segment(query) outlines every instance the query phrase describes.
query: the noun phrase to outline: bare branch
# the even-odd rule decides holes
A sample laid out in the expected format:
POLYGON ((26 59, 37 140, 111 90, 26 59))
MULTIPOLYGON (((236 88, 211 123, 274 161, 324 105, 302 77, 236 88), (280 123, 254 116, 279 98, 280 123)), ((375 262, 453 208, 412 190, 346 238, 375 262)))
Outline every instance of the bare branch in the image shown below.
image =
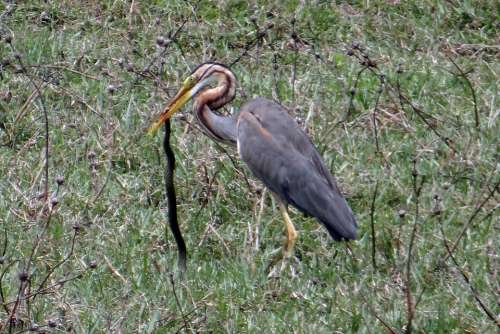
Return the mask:
POLYGON ((375 204, 378 191, 378 185, 379 187, 378 179, 376 182, 375 189, 373 193, 371 206, 370 213, 371 230, 372 240, 372 261, 373 269, 377 271, 376 256, 376 238, 374 222, 375 208, 375 204))
POLYGON ((415 158, 413 161, 413 170, 412 174, 413 182, 413 193, 415 204, 415 216, 409 244, 408 249, 406 263, 406 279, 405 283, 406 287, 407 318, 406 334, 412 334, 412 325, 415 313, 415 306, 412 295, 411 282, 411 268, 412 252, 416 235, 418 224, 419 226, 419 201, 421 190, 423 186, 425 180, 422 176, 422 178, 419 186, 418 183, 417 160, 415 158))
POLYGON ((465 73, 453 59, 449 56, 448 57, 448 58, 455 67, 460 73, 460 75, 459 76, 463 78, 467 84, 471 91, 472 98, 473 100, 474 110, 475 124, 476 130, 480 130, 480 120, 478 107, 475 90, 472 84, 467 75, 469 73, 465 73))
POLYGON ((466 283, 470 289, 473 296, 476 301, 480 307, 490 320, 494 322, 500 330, 500 320, 494 313, 494 312, 489 309, 482 299, 469 278, 468 274, 465 273, 455 258, 453 254, 453 249, 450 248, 443 228, 442 221, 440 218, 440 228, 443 242, 448 254, 455 266, 458 270, 466 283))
POLYGON ((498 190, 499 189, 500 181, 497 181, 493 188, 494 189, 488 189, 488 194, 484 200, 478 205, 477 206, 473 213, 470 217, 457 238, 450 249, 450 250, 443 261, 443 262, 447 261, 450 256, 450 253, 453 254, 457 248, 458 244, 463 237, 470 226, 481 210, 484 206, 494 195, 498 190))

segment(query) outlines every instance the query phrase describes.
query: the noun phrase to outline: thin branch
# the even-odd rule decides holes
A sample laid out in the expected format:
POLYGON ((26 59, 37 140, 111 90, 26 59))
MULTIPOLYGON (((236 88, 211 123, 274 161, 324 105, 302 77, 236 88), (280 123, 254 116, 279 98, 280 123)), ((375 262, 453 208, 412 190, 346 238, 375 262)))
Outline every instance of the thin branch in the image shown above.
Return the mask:
MULTIPOLYGON (((417 115, 434 134, 450 148, 453 152, 457 152, 455 148, 450 139, 444 136, 430 123, 426 117, 434 117, 425 112, 421 109, 414 105, 408 97, 403 94, 401 88, 399 80, 399 76, 397 76, 397 80, 395 85, 388 80, 387 81, 388 87, 395 91, 398 96, 400 105, 404 111, 404 102, 411 107, 411 108, 417 115)), ((361 65, 362 65, 371 72, 376 75, 380 75, 380 71, 378 70, 377 65, 369 56, 365 51, 361 50, 360 45, 352 46, 352 50, 348 51, 348 55, 355 56, 359 60, 361 65)), ((397 73, 401 73, 399 69, 397 73)), ((352 96, 352 90, 351 93, 352 96)))
POLYGON ((369 303, 364 294, 360 294, 360 296, 368 307, 371 312, 376 319, 380 321, 380 322, 384 327, 387 331, 388 333, 393 334, 398 334, 398 332, 394 329, 380 316, 378 314, 372 305, 369 303))
POLYGON ((0 294, 2 305, 6 313, 6 314, 10 314, 10 311, 7 305, 3 291, 3 284, 2 284, 4 276, 12 265, 18 261, 11 261, 6 265, 4 269, 0 275, 0 294))
POLYGON ((378 135, 377 119, 377 115, 380 98, 384 90, 385 76, 381 75, 379 77, 380 83, 378 91, 374 108, 372 116, 372 121, 373 125, 375 142, 376 146, 376 152, 380 154, 380 149, 378 135))
MULTIPOLYGON (((19 273, 20 285, 17 295, 15 304, 9 316, 9 323, 11 323, 14 318, 17 308, 20 302, 24 298, 20 295, 22 295, 24 290, 29 284, 31 279, 30 275, 30 271, 33 260, 42 239, 50 224, 54 209, 56 204, 51 204, 49 210, 49 212, 45 223, 41 232, 37 235, 36 239, 33 244, 31 252, 27 262, 21 272, 19 273), (21 279, 21 276, 26 276, 25 278, 21 279)), ((56 195, 59 191, 59 184, 57 188, 56 195)))
POLYGON ((79 71, 66 66, 61 65, 47 64, 38 64, 34 65, 28 65, 28 67, 37 68, 48 68, 62 70, 70 72, 74 74, 77 74, 83 77, 93 80, 97 81, 102 80, 99 78, 79 71))
POLYGON ((359 81, 363 72, 369 68, 368 66, 363 66, 358 72, 353 86, 349 92, 350 97, 349 102, 348 109, 344 117, 339 123, 341 123, 349 119, 349 117, 351 113, 354 109, 354 97, 356 93, 357 87, 359 83, 359 81))
POLYGON ((396 91, 398 95, 400 102, 401 107, 404 111, 404 103, 410 106, 415 113, 439 139, 443 142, 454 152, 456 152, 456 150, 449 139, 445 137, 429 122, 425 116, 425 112, 423 111, 412 103, 411 100, 402 93, 400 84, 399 79, 399 75, 396 84, 396 91))
POLYGON ((51 268, 37 288, 33 294, 34 299, 38 295, 37 292, 38 291, 42 290, 43 287, 54 271, 60 266, 69 260, 69 258, 73 255, 75 243, 76 243, 76 239, 78 232, 78 228, 74 228, 74 233, 72 238, 71 247, 69 253, 59 262, 51 268))
POLYGON ((405 281, 406 289, 407 317, 406 334, 412 334, 412 324, 415 313, 415 306, 412 295, 411 290, 411 267, 412 253, 417 230, 419 222, 419 200, 422 187, 425 179, 422 177, 420 184, 419 186, 418 183, 417 160, 415 158, 413 161, 413 170, 412 174, 413 184, 413 192, 415 203, 415 215, 412 232, 411 231, 410 242, 408 248, 406 264, 406 283, 405 281))
POLYGON ((475 90, 472 84, 467 75, 469 73, 465 73, 453 59, 449 56, 448 57, 448 58, 455 67, 460 73, 460 75, 459 76, 463 78, 469 87, 470 88, 473 101, 474 109, 475 124, 476 130, 480 130, 480 122, 479 113, 476 95, 475 90))
POLYGON ((494 195, 497 191, 498 191, 500 183, 500 179, 499 181, 497 181, 493 188, 488 190, 488 194, 486 198, 477 206, 473 213, 470 217, 457 238, 450 249, 450 250, 443 261, 444 263, 450 257, 450 253, 453 254, 457 248, 458 244, 463 237, 475 218, 476 218, 479 213, 484 206, 494 195))
POLYGON ((49 192, 48 188, 49 178, 49 126, 48 113, 42 93, 40 87, 42 86, 38 86, 28 72, 22 60, 20 55, 17 53, 15 48, 11 42, 10 46, 13 52, 17 55, 16 59, 21 67, 23 72, 26 76, 37 92, 37 96, 40 102, 42 109, 44 118, 45 142, 45 156, 44 169, 45 173, 44 188, 44 200, 47 201, 49 192))
POLYGON ((297 36, 296 29, 296 21, 295 16, 292 20, 292 32, 291 36, 293 40, 294 50, 294 58, 292 66, 292 76, 291 80, 292 86, 292 101, 293 109, 295 109, 296 100, 295 99, 295 90, 296 76, 297 68, 298 50, 298 46, 297 44, 299 40, 297 36))
POLYGON ((443 229, 442 220, 440 220, 440 228, 444 245, 447 251, 448 255, 452 260, 455 266, 458 270, 466 283, 469 287, 475 300, 476 300, 480 307, 490 320, 494 322, 500 330, 500 319, 496 317, 493 311, 491 311, 483 301, 477 291, 472 284, 470 280, 468 275, 464 272, 458 262, 455 258, 453 254, 453 249, 450 248, 445 234, 443 229))
POLYGON ((373 193, 370 212, 371 233, 372 239, 372 261, 373 269, 377 271, 376 256, 376 238, 374 222, 375 209, 375 205, 376 199, 378 192, 378 188, 379 184, 377 179, 375 189, 373 193))
MULTIPOLYGON (((151 68, 158 60, 166 55, 168 50, 168 46, 177 41, 178 34, 182 31, 188 21, 189 17, 186 17, 178 28, 173 32, 172 31, 168 34, 169 36, 169 40, 163 45, 163 49, 161 53, 154 57, 144 69, 141 73, 144 74, 149 72, 151 68)), ((200 2, 200 0, 195 4, 193 13, 197 11, 196 10, 200 2)), ((137 77, 136 82, 141 78, 137 77)), ((143 76, 139 73, 135 73, 141 75, 139 76, 143 76)))
POLYGON ((186 316, 184 313, 178 297, 176 291, 175 285, 175 281, 172 273, 168 276, 170 277, 170 282, 172 286, 172 290, 174 295, 175 300, 181 314, 182 318, 184 322, 185 328, 187 329, 189 328, 189 324, 187 320, 186 316))
POLYGON ((4 257, 6 253, 8 245, 8 234, 6 224, 4 227, 4 243, 2 252, 1 257, 4 257))
POLYGON ((247 42, 242 53, 235 58, 229 65, 228 67, 230 68, 241 60, 244 56, 248 55, 248 52, 259 42, 266 36, 268 30, 272 29, 275 25, 273 23, 269 23, 264 29, 260 31, 256 30, 256 35, 254 38, 247 42))
POLYGON ((73 276, 68 277, 60 280, 40 290, 30 294, 26 294, 25 296, 15 300, 5 303, 4 304, 4 305, 8 305, 17 304, 21 301, 27 300, 33 298, 36 292, 36 294, 45 294, 50 290, 57 286, 62 286, 66 283, 68 282, 82 277, 86 270, 83 271, 73 276))

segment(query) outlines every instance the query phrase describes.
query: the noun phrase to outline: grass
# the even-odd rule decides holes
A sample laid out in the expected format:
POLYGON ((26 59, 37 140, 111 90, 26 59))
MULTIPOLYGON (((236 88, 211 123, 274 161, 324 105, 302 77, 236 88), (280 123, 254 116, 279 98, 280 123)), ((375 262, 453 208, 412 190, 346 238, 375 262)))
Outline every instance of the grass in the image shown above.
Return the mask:
POLYGON ((346 3, 263 2, 258 4, 235 1, 188 3, 183 1, 125 2, 126 1, 65 1, 0 4, 0 61, 0 156, 1 288, 0 329, 13 334, 28 329, 52 332, 123 332, 130 333, 213 332, 376 333, 384 331, 426 333, 490 333, 498 329, 499 257, 498 230, 498 36, 498 5, 488 1, 353 1, 346 3), (360 223, 360 239, 349 246, 333 242, 318 222, 293 210, 292 217, 300 232, 296 250, 297 261, 279 278, 268 278, 266 268, 283 240, 284 227, 275 203, 240 161, 235 150, 212 143, 197 127, 188 108, 174 120, 173 142, 177 160, 176 179, 180 222, 189 250, 187 278, 183 281, 176 275, 176 246, 166 226, 163 175, 165 166, 160 139, 144 135, 150 123, 192 68, 203 61, 214 60, 228 64, 240 58, 232 67, 239 81, 238 94, 229 111, 256 95, 278 99, 307 129, 344 191, 360 223), (49 127, 49 199, 44 200, 45 108, 49 127), (161 35, 167 40, 165 49, 155 43, 161 35), (377 119, 377 149, 372 118, 377 119), (451 258, 446 250, 458 240, 451 258), (377 66, 363 70, 368 60, 377 66), (375 246, 371 229, 372 217, 375 236, 375 246))

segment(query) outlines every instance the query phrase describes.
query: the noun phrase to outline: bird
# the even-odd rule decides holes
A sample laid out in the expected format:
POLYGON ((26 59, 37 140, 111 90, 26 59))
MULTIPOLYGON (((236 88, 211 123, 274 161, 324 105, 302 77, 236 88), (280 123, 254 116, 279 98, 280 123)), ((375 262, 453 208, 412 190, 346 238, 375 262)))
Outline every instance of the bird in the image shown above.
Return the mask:
POLYGON ((358 225, 352 210, 339 189, 335 180, 312 141, 282 105, 272 100, 260 97, 255 98, 242 105, 239 111, 227 116, 214 112, 232 101, 236 94, 236 77, 229 67, 220 63, 208 62, 198 65, 185 80, 178 93, 174 96, 149 129, 148 133, 152 135, 189 101, 193 99, 193 110, 195 118, 204 133, 213 140, 235 146, 240 157, 255 177, 261 181, 272 193, 276 199, 286 227, 286 236, 281 257, 286 258, 292 256, 298 233, 288 213, 288 204, 293 206, 308 216, 315 217, 326 229, 331 237, 337 241, 357 240, 358 225))

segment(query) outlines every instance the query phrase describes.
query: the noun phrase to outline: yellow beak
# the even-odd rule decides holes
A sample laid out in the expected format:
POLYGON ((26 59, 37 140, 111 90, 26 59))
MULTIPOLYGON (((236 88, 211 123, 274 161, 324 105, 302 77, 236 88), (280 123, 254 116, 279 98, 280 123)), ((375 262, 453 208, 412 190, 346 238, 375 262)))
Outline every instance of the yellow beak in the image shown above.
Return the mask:
POLYGON ((153 136, 158 130, 167 120, 171 118, 174 113, 178 111, 192 98, 193 94, 193 88, 189 88, 186 86, 184 86, 169 103, 164 110, 150 128, 149 127, 148 134, 153 136))

